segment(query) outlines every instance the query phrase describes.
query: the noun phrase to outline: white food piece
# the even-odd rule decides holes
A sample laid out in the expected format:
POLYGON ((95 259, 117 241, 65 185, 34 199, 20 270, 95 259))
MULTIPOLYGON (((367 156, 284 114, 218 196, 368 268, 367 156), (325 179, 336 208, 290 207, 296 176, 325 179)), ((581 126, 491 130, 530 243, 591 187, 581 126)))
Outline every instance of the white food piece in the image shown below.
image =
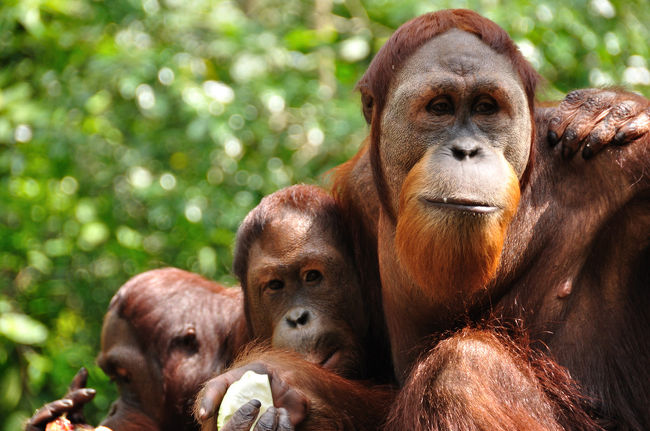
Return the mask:
MULTIPOLYGON (((259 374, 249 370, 237 381, 232 384, 227 390, 222 402, 218 413, 217 422, 218 429, 221 429, 241 406, 253 399, 258 399, 261 403, 261 407, 258 415, 266 411, 269 407, 273 406, 272 394, 268 375, 264 374, 259 374)), ((251 428, 252 429, 257 421, 257 419, 251 428)))

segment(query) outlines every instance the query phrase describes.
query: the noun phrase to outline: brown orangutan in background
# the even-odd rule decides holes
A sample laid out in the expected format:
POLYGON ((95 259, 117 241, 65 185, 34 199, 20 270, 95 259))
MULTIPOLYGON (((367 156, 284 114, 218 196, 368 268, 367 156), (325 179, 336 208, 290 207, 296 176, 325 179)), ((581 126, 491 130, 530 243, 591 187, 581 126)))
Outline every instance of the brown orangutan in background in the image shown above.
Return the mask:
MULTIPOLYGON (((132 278, 120 288, 111 301, 102 328, 101 351, 97 359, 99 365, 118 386, 119 396, 102 424, 115 431, 144 430, 193 430, 198 428, 190 413, 193 400, 202 383, 215 373, 223 371, 249 339, 242 304, 242 291, 237 288, 227 288, 194 274, 176 268, 166 268, 145 272, 132 278)), ((70 392, 62 399, 47 404, 33 416, 27 426, 27 430, 42 430, 47 423, 64 413, 75 423, 83 423, 82 407, 94 397, 94 390, 85 388, 87 374, 84 370, 73 379, 70 392)))

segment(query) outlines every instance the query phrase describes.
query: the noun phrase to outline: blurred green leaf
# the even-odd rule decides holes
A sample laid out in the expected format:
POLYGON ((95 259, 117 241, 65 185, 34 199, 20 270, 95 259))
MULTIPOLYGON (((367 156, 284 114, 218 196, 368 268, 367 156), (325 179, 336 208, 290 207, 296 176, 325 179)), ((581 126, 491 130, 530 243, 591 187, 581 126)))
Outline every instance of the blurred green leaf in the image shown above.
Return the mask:
POLYGON ((0 387, 4 388, 0 395, 0 404, 5 410, 9 411, 17 405, 21 397, 22 393, 20 373, 18 367, 11 367, 5 370, 3 375, 0 379, 0 387))
POLYGON ((38 321, 26 315, 12 312, 8 312, 0 315, 0 333, 14 342, 27 345, 38 344, 42 343, 47 339, 48 331, 44 325, 38 321))

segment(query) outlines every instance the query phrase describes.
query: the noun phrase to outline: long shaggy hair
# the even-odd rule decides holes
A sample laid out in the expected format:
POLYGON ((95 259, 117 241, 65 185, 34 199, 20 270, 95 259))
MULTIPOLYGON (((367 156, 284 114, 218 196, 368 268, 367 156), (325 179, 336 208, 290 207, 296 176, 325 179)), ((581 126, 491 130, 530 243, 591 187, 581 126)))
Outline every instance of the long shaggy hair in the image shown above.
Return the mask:
POLYGON ((482 329, 466 328, 439 342, 419 360, 409 376, 406 388, 399 393, 387 420, 386 431, 409 430, 483 431, 492 430, 506 431, 517 430, 545 431, 576 430, 602 430, 584 409, 587 400, 580 394, 580 389, 567 371, 547 355, 532 349, 526 337, 513 339, 505 333, 505 329, 488 326, 482 329))

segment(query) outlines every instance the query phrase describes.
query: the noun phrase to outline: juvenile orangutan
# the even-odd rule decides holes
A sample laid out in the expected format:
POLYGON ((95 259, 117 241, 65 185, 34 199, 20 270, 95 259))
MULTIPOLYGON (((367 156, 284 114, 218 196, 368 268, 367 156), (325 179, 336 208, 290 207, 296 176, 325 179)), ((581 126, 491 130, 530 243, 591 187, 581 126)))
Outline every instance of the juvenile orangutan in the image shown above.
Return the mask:
MULTIPOLYGON (((281 419, 287 409, 293 421, 304 419, 300 426, 303 430, 346 429, 376 429, 385 416, 393 391, 387 387, 373 387, 350 379, 387 380, 387 376, 374 374, 379 367, 366 365, 379 358, 368 357, 369 352, 377 351, 369 325, 367 305, 363 302, 359 274, 352 251, 351 238, 333 198, 322 189, 314 186, 297 185, 276 192, 264 198, 259 205, 248 214, 238 230, 233 268, 242 285, 251 338, 270 345, 273 350, 260 353, 289 370, 280 376, 265 368, 260 370, 270 375, 274 399, 279 407, 274 413, 261 417, 257 427, 282 430, 293 429, 281 419), (308 402, 311 390, 319 391, 323 383, 336 382, 343 389, 338 393, 333 392, 318 402, 308 402), (294 391, 285 384, 299 377, 302 391, 294 391), (339 413, 343 408, 350 412, 349 418, 339 413)), ((203 401, 222 397, 228 385, 238 379, 245 370, 235 369, 210 382, 198 397, 197 418, 202 421, 204 430, 216 430, 213 420, 219 405, 203 401)), ((225 430, 246 429, 251 425, 258 406, 245 405, 248 415, 241 414, 225 426, 225 430)), ((259 353, 255 352, 239 359, 243 362, 259 353)))

